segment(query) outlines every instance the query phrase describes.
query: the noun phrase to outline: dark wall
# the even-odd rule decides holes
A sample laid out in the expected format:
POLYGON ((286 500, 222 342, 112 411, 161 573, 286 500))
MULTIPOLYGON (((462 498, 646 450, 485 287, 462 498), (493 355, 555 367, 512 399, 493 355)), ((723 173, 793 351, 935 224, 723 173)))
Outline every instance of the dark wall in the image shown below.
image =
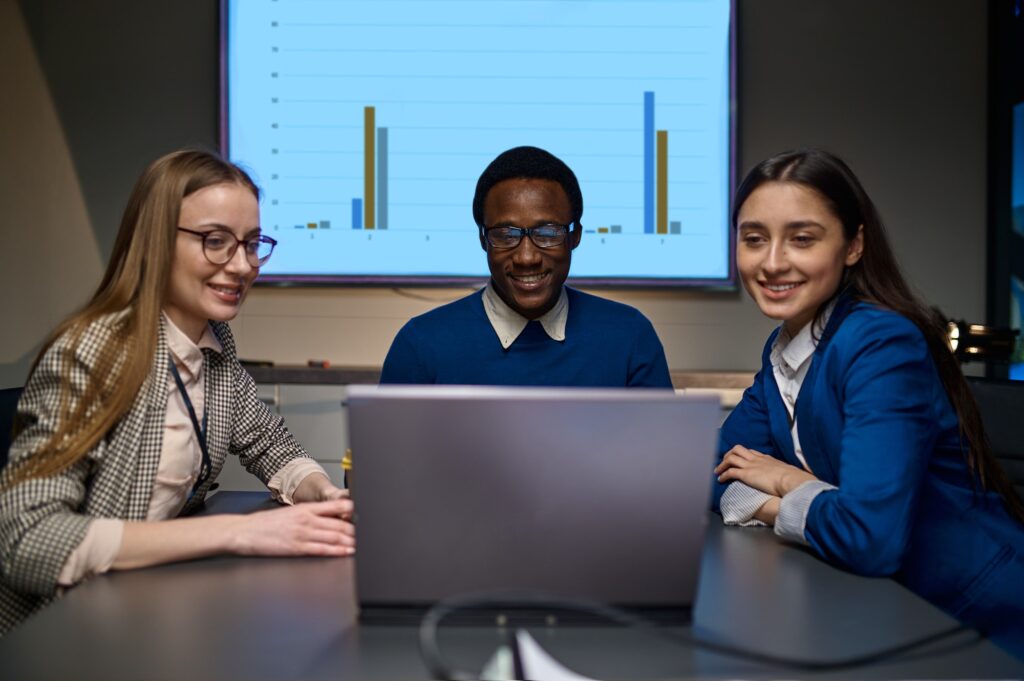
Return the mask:
POLYGON ((219 46, 218 42, 219 4, 216 0, 175 0, 171 2, 144 0, 23 0, 19 3, 51 92, 70 149, 94 229, 104 258, 109 255, 127 195, 144 166, 159 156, 182 146, 197 144, 216 148, 218 141, 219 46))
POLYGON ((747 0, 740 3, 740 99, 741 165, 747 167, 773 152, 796 146, 822 146, 843 155, 859 175, 888 225, 897 254, 921 293, 951 314, 983 319, 986 218, 987 3, 970 0, 747 0), (955 278, 966 284, 961 292, 945 284, 955 278))

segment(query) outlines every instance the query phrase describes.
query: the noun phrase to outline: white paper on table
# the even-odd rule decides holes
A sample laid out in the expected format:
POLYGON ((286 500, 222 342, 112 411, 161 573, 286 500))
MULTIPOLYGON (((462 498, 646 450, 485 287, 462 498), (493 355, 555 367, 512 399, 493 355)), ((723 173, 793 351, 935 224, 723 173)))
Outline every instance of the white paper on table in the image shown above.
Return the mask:
POLYGON ((567 668, 550 655, 527 631, 521 629, 516 631, 516 640, 519 650, 520 660, 525 678, 534 681, 596 681, 588 677, 582 676, 567 668))

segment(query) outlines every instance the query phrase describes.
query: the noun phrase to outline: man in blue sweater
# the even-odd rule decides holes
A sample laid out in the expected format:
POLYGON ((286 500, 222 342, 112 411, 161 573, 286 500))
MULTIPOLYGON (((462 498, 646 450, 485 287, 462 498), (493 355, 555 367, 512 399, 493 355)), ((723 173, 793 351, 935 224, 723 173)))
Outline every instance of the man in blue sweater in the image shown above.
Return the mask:
POLYGON ((554 155, 535 147, 517 147, 500 154, 485 170, 478 181, 472 208, 481 244, 487 255, 491 278, 484 289, 412 319, 398 333, 385 360, 380 383, 620 387, 672 387, 663 348, 650 322, 637 309, 565 287, 573 250, 581 243, 583 202, 578 181, 571 169, 554 155))

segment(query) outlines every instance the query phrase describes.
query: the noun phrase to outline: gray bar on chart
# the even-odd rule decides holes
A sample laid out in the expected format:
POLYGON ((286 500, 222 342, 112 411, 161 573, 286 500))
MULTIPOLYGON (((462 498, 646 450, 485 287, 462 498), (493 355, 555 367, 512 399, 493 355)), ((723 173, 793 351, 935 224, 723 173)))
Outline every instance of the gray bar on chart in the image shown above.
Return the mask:
POLYGON ((377 131, 377 198, 378 202, 377 213, 377 228, 383 230, 388 228, 388 184, 387 180, 388 176, 387 162, 388 158, 388 129, 380 126, 377 131))
POLYGON ((330 229, 330 221, 328 220, 321 220, 319 224, 319 228, 322 229, 330 229))
POLYGON ((622 226, 620 225, 610 225, 610 233, 614 234, 618 234, 622 233, 622 226))
POLYGON ((670 227, 669 234, 681 234, 681 221, 670 221, 669 227, 670 227))

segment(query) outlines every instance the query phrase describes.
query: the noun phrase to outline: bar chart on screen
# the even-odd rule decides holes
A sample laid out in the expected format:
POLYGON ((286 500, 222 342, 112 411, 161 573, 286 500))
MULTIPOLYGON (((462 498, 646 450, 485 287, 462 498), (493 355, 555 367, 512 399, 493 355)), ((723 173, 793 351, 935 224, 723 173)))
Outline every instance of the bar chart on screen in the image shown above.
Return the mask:
POLYGON ((728 0, 494 0, 489 2, 385 0, 313 2, 231 0, 227 4, 226 135, 229 157, 251 170, 263 190, 262 229, 281 242, 262 274, 273 277, 436 278, 486 277, 487 271, 471 209, 477 177, 497 154, 516 145, 545 148, 566 162, 578 176, 584 197, 583 239, 573 258, 573 276, 599 280, 723 282, 729 277, 730 85, 730 4, 728 0))

